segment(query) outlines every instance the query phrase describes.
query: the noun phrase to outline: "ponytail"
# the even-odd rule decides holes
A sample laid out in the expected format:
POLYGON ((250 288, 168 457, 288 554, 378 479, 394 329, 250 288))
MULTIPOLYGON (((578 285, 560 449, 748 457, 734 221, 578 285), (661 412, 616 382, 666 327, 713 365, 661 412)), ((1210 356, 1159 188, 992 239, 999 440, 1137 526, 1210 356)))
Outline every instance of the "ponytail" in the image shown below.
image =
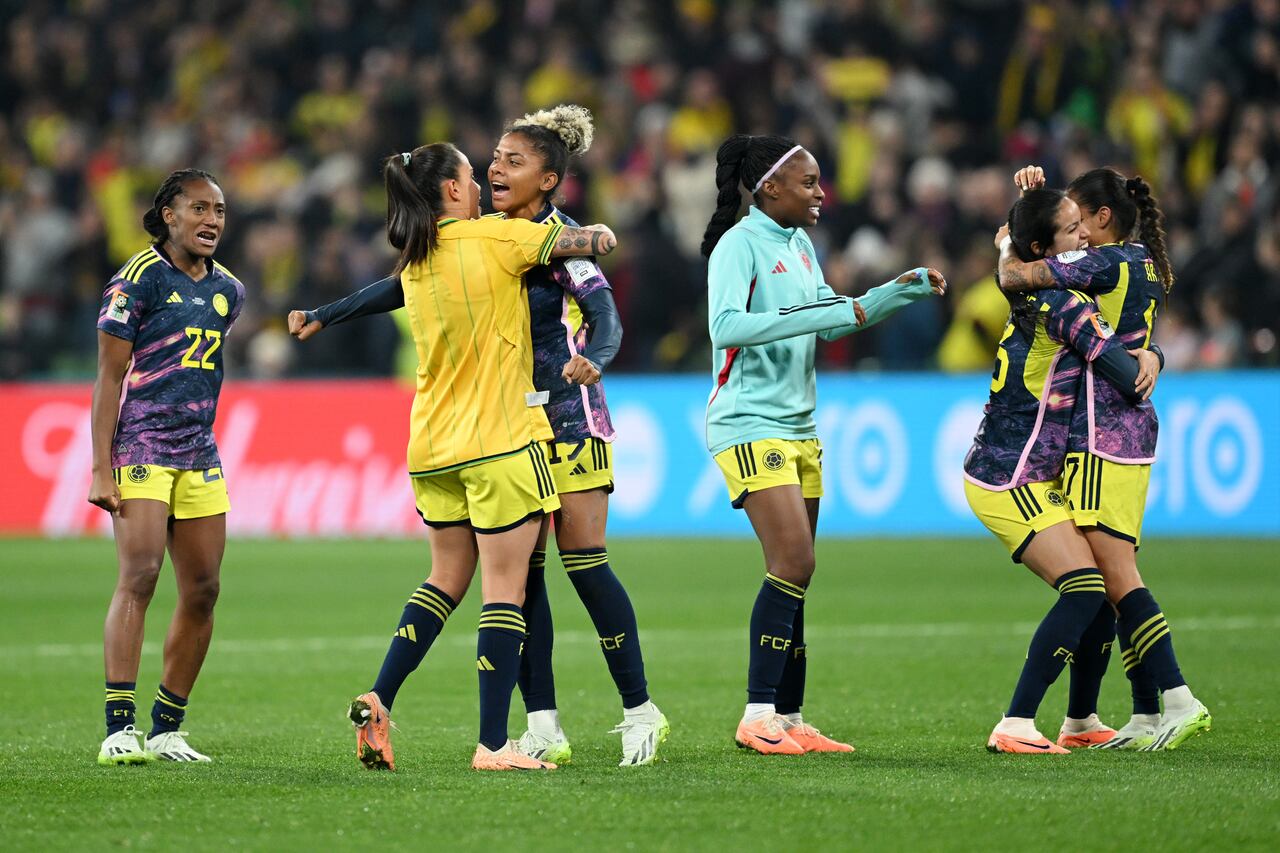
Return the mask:
POLYGON ((218 182, 214 176, 207 171, 192 168, 173 171, 165 178, 153 199, 153 206, 143 214, 143 227, 151 237, 153 245, 163 244, 169 237, 168 226, 163 219, 162 208, 171 207, 175 198, 182 194, 185 183, 195 180, 204 180, 216 186, 218 182))
POLYGON ((1167 252, 1165 241, 1164 216, 1155 198, 1151 197, 1151 188, 1144 179, 1136 176, 1126 181, 1125 188, 1137 207, 1138 231, 1140 240, 1148 249, 1155 265, 1166 296, 1170 293, 1174 282, 1174 276, 1167 252))
POLYGON ((452 143, 442 142, 419 147, 410 152, 392 155, 385 160, 383 169, 387 200, 387 216, 386 225, 388 242, 401 253, 394 272, 397 276, 412 264, 423 260, 436 248, 438 236, 438 220, 442 212, 441 183, 455 177, 462 162, 462 155, 452 143))
POLYGON ((741 189, 748 189, 754 194, 761 179, 771 170, 780 165, 779 161, 795 146, 794 140, 780 136, 754 136, 739 134, 727 138, 717 151, 716 166, 717 206, 706 229, 700 252, 708 258, 724 233, 735 224, 741 204, 741 189))

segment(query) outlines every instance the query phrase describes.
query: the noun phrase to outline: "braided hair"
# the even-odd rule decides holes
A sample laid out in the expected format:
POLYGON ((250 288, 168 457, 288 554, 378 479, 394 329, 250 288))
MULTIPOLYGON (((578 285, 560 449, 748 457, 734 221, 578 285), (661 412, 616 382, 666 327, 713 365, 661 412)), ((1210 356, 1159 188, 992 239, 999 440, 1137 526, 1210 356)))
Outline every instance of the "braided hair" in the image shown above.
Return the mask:
POLYGON ((220 184, 211 173, 200 169, 188 168, 172 172, 164 180, 154 197, 152 207, 143 214, 143 227, 151 237, 153 245, 163 244, 169 238, 169 229, 163 218, 162 211, 164 207, 172 207, 175 198, 183 193, 184 184, 196 180, 204 180, 214 185, 220 184))
POLYGON ((726 139, 717 150, 716 163, 717 207, 708 224, 701 247, 701 253, 708 258, 720 239, 735 223, 741 204, 741 189, 753 190, 762 177, 796 144, 792 139, 778 135, 755 136, 737 134, 726 139))
POLYGON ((1092 214, 1104 206, 1110 208, 1123 238, 1128 238, 1138 225, 1138 237, 1149 250, 1167 296, 1175 281, 1165 242, 1164 217, 1148 183, 1140 177, 1126 178, 1116 170, 1109 168, 1098 168, 1085 173, 1073 180, 1067 189, 1068 194, 1083 208, 1092 214))
POLYGON ((462 162, 462 153, 452 143, 440 142, 418 147, 411 152, 392 155, 385 160, 383 169, 387 200, 386 226, 388 242, 401 253, 395 269, 396 276, 412 264, 423 260, 436 248, 438 235, 438 219, 442 211, 441 183, 455 177, 462 162))

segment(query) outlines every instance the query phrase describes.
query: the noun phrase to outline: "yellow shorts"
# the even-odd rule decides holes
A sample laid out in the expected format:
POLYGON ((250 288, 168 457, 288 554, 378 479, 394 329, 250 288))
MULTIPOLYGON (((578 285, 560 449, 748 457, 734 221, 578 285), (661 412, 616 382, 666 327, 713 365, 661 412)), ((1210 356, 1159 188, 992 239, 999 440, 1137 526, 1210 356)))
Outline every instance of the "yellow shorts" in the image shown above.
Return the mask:
POLYGON ((1070 514, 1078 527, 1095 527, 1117 537, 1139 546, 1150 477, 1151 466, 1146 464, 1119 464, 1083 451, 1067 454, 1063 476, 1070 514))
POLYGON ((228 513, 230 506, 225 480, 220 467, 198 470, 182 470, 147 464, 136 464, 114 469, 115 480, 123 500, 134 499, 148 499, 162 502, 168 506, 170 516, 177 519, 192 519, 228 513))
POLYGON ((1036 534, 1058 523, 1071 520, 1060 478, 1054 480, 1027 484, 1005 491, 992 491, 976 485, 966 479, 964 485, 966 497, 971 508, 980 521, 1001 541, 1010 552, 1014 562, 1020 563, 1022 555, 1036 534))
POLYGON ((604 487, 610 494, 614 490, 611 443, 592 437, 581 441, 564 443, 551 441, 545 442, 545 450, 557 492, 561 494, 587 491, 604 487))
POLYGON ((801 440, 766 439, 732 446, 714 457, 725 478, 732 504, 737 509, 741 509, 747 494, 777 486, 800 485, 803 498, 819 498, 823 496, 822 479, 822 445, 817 439, 801 440))
POLYGON ((412 478, 417 510, 428 527, 442 527, 469 524, 476 533, 500 533, 514 528, 528 520, 556 510, 560 504, 542 442, 534 442, 525 449, 500 458, 436 474, 412 478))

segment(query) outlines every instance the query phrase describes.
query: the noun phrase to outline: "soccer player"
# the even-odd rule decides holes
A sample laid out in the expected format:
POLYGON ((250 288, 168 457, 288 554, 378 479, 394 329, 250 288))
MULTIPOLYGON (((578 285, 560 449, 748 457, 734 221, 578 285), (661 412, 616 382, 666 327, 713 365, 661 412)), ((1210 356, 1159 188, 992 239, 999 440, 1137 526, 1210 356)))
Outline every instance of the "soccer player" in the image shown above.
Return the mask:
POLYGON ((92 482, 87 500, 111 514, 120 571, 104 627, 107 735, 98 754, 99 765, 138 764, 156 760, 211 761, 188 744, 181 729, 190 696, 210 643, 226 536, 227 489, 212 429, 223 376, 223 344, 244 303, 244 285, 212 258, 227 224, 225 197, 213 175, 195 168, 172 172, 161 185, 142 221, 153 244, 130 259, 108 283, 98 322, 99 359, 92 401, 92 482), (179 597, 163 649, 163 677, 153 704, 151 730, 142 745, 135 724, 135 689, 147 609, 167 550, 172 561, 179 597))
MULTIPOLYGON (((526 630, 522 606, 530 559, 545 515, 560 507, 543 445, 553 435, 543 408, 547 395, 533 388, 528 305, 523 286, 524 272, 555 257, 607 254, 617 242, 603 225, 588 229, 479 217, 479 187, 467 158, 450 143, 435 143, 389 158, 383 167, 388 199, 388 240, 401 254, 393 276, 344 301, 351 312, 383 310, 378 303, 396 289, 407 310, 419 360, 416 392, 411 416, 408 462, 418 510, 429 529, 432 563, 431 576, 410 596, 374 687, 351 702, 349 715, 357 730, 357 756, 367 768, 394 769, 389 712, 400 685, 418 665, 469 586, 478 558, 482 569, 482 606, 477 646, 480 699, 480 736, 471 766, 479 770, 555 769, 556 765, 524 755, 507 736, 507 718, 526 630)), ((321 326, 297 310, 289 315, 290 330, 304 340, 321 326)))
MULTIPOLYGON (((526 275, 531 317, 535 388, 549 392, 547 410, 555 437, 546 447, 561 506, 554 514, 556 543, 561 561, 595 627, 603 655, 623 703, 623 720, 613 731, 622 735, 622 766, 652 765, 670 729, 667 719, 649 699, 635 613, 626 590, 610 566, 605 540, 609 495, 613 491, 612 444, 615 435, 600 379, 621 344, 622 328, 607 279, 592 258, 572 258, 533 268, 526 275)), ((577 226, 552 203, 571 158, 587 152, 594 132, 591 113, 578 105, 562 105, 513 120, 496 146, 488 174, 495 211, 509 217, 577 226)), ((545 520, 530 566, 525 611, 529 631, 519 681, 528 717, 528 729, 519 742, 524 752, 559 764, 571 759, 571 747, 559 722, 552 665, 553 627, 544 574, 548 525, 545 520)))
MULTIPOLYGON (((1106 580, 1107 594, 1119 614, 1119 637, 1127 673, 1133 684, 1134 714, 1117 736, 1099 747, 1149 750, 1171 749, 1212 726, 1209 711, 1192 693, 1180 671, 1166 619, 1138 572, 1136 557, 1158 429, 1156 413, 1148 401, 1135 406, 1085 372, 1082 404, 1073 416, 1065 482, 1071 515, 1084 532, 1106 580), (1161 714, 1153 683, 1165 702, 1161 714)), ((1164 243, 1163 216, 1144 179, 1126 177, 1112 169, 1102 167, 1078 176, 1066 191, 1080 206, 1090 235, 1088 251, 1026 263, 1007 245, 1001 251, 1000 265, 1001 286, 1009 290, 1073 288, 1095 295, 1103 316, 1126 346, 1142 346, 1151 340, 1160 303, 1167 300, 1174 278, 1164 243), (1136 229, 1139 243, 1130 240, 1136 229)), ((1031 166, 1015 179, 1030 187, 1043 182, 1043 171, 1031 166)))
MULTIPOLYGON (((991 752, 1063 754, 1068 750, 1045 739, 1035 727, 1035 714, 1044 695, 1091 631, 1109 629, 1104 582, 1085 538, 1070 520, 1061 480, 1069 425, 1084 362, 1095 363, 1131 395, 1149 394, 1158 357, 1147 351, 1130 354, 1116 342, 1091 300, 1075 292, 1010 297, 1012 316, 1000 343, 984 418, 964 463, 966 499, 979 519, 1009 550, 1014 561, 1024 564, 1060 594, 1034 634, 1008 711, 987 740, 991 752)), ((1011 209, 1008 226, 998 236, 1028 258, 1078 250, 1086 238, 1078 206, 1061 192, 1038 189, 1025 193, 1011 209)))
POLYGON ((707 446, 724 474, 733 506, 745 510, 763 549, 766 572, 750 616, 747 704, 734 738, 739 746, 767 754, 853 751, 853 747, 826 737, 802 718, 807 650, 804 639, 803 606, 815 566, 814 543, 821 494, 821 451, 813 416, 816 399, 814 360, 817 337, 830 340, 868 327, 914 300, 945 292, 946 282, 937 270, 915 269, 857 299, 836 295, 825 282, 813 245, 803 228, 817 223, 823 198, 818 164, 810 153, 786 137, 734 135, 717 150, 717 208, 706 230, 701 252, 708 256, 709 330, 714 351, 714 385, 706 412, 707 446), (737 222, 743 188, 754 198, 748 214, 737 222))

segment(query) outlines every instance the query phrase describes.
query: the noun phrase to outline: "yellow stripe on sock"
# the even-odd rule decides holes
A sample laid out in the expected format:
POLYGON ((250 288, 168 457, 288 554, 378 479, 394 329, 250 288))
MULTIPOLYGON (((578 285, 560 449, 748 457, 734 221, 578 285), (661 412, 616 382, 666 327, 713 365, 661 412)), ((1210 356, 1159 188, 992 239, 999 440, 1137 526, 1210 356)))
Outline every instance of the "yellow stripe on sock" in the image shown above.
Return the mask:
POLYGON ((775 576, 770 573, 766 573, 766 579, 785 589, 790 589, 803 595, 805 592, 805 588, 801 586, 775 576))
POLYGON ((1144 658, 1146 654, 1156 642, 1170 633, 1170 629, 1165 623, 1162 628, 1141 644, 1134 644, 1137 650, 1140 658, 1144 658))
POLYGON ((155 699, 157 701, 179 710, 185 710, 185 706, 177 704, 167 698, 159 692, 157 692, 155 699))
POLYGON ((479 628, 493 627, 514 629, 522 632, 526 630, 526 625, 524 620, 498 617, 499 618, 482 618, 479 622, 479 628))
POLYGON ((1132 645, 1141 658, 1143 652, 1143 648, 1151 636, 1168 625, 1162 617, 1159 621, 1152 624, 1148 623, 1150 627, 1135 633, 1132 639, 1132 645))
POLYGON ((416 605, 425 609, 437 616, 442 622, 447 621, 449 613, 443 610, 440 605, 434 602, 421 600, 415 597, 411 597, 407 603, 416 605))
POLYGON ((1138 636, 1143 633, 1146 629, 1157 621, 1163 619, 1163 613, 1161 612, 1150 618, 1135 630, 1131 635, 1131 642, 1136 646, 1138 636))
POLYGON ((451 604, 440 595, 428 590, 420 589, 411 595, 411 599, 417 598, 423 601, 434 601, 444 610, 446 614, 451 613, 454 608, 451 604))

